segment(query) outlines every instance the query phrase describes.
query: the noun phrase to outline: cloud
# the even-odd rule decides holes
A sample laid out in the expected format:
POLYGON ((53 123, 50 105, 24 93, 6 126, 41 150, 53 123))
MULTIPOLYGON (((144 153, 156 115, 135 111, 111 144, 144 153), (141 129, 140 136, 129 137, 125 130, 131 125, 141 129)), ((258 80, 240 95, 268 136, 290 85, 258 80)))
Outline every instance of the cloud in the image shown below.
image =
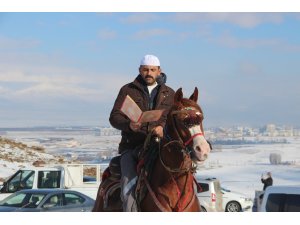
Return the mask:
POLYGON ((266 23, 279 24, 283 22, 284 18, 283 14, 279 13, 207 13, 206 17, 208 21, 217 22, 222 22, 233 24, 243 28, 253 28, 266 23))
POLYGON ((154 29, 141 30, 137 32, 134 35, 133 33, 133 38, 138 39, 145 39, 154 37, 170 35, 172 32, 170 30, 157 28, 152 28, 154 29))
POLYGON ((284 18, 284 14, 280 13, 226 13, 220 12, 222 13, 177 13, 171 16, 170 20, 177 22, 184 23, 227 23, 235 25, 244 28, 253 28, 258 26, 262 24, 268 23, 279 24, 283 22, 284 18))
POLYGON ((285 43, 284 42, 280 44, 280 48, 278 48, 284 51, 291 52, 300 52, 300 45, 285 43))
POLYGON ((83 100, 88 101, 98 101, 100 95, 101 97, 103 93, 100 90, 84 88, 79 86, 75 86, 67 84, 63 84, 57 85, 57 83, 39 83, 39 84, 31 86, 31 87, 18 90, 11 94, 13 96, 17 98, 35 98, 39 99, 52 97, 50 98, 63 98, 61 99, 70 98, 74 98, 83 100))
POLYGON ((129 82, 128 77, 119 74, 103 73, 95 71, 91 71, 87 69, 79 68, 76 62, 72 62, 60 56, 53 57, 49 57, 41 54, 37 55, 31 53, 23 54, 18 54, 10 53, 8 58, 5 53, 0 54, 0 98, 10 100, 20 100, 28 102, 35 101, 45 101, 51 99, 58 101, 62 99, 77 99, 82 101, 107 102, 112 101, 122 85, 129 82))
POLYGON ((0 37, 0 50, 10 50, 14 49, 15 50, 26 49, 36 47, 40 45, 42 43, 38 40, 32 39, 25 39, 19 40, 5 37, 1 36, 0 37))
POLYGON ((49 82, 54 83, 70 83, 77 84, 83 82, 84 84, 84 79, 76 76, 63 76, 59 75, 64 71, 59 71, 61 72, 56 75, 49 76, 47 75, 43 75, 42 71, 41 70, 40 75, 35 75, 27 74, 22 71, 22 69, 18 70, 11 69, 11 71, 7 67, 6 70, 2 70, 0 76, 0 82, 8 82, 29 83, 45 83, 49 82))
POLYGON ((227 31, 223 33, 219 36, 214 36, 211 34, 206 35, 204 38, 208 41, 225 47, 232 48, 246 48, 250 49, 261 48, 270 48, 275 51, 297 52, 300 52, 300 45, 295 44, 291 44, 281 39, 275 38, 262 39, 256 38, 240 38, 234 35, 227 31))
POLYGON ((300 13, 299 12, 297 13, 291 13, 291 14, 295 19, 300 20, 300 13))
POLYGON ((241 62, 239 65, 238 72, 239 74, 246 75, 252 75, 250 76, 262 74, 262 68, 258 65, 254 63, 248 62, 241 62))
POLYGON ((88 76, 84 75, 91 73, 88 71, 81 71, 81 76, 74 76, 64 75, 54 76, 51 78, 46 76, 26 75, 18 73, 14 74, 7 79, 5 75, 0 77, 0 84, 10 83, 9 87, 0 88, 1 97, 5 97, 7 99, 21 99, 27 101, 32 101, 44 99, 57 99, 57 100, 69 98, 78 99, 86 101, 106 102, 112 100, 114 96, 114 93, 117 93, 120 87, 126 83, 126 79, 125 76, 104 74, 100 75, 93 74, 88 76), (15 85, 22 83, 28 83, 25 87, 22 85, 15 85))
POLYGON ((103 29, 98 32, 98 37, 102 39, 113 39, 117 37, 117 32, 113 30, 109 29, 103 29))
POLYGON ((159 20, 160 16, 158 14, 150 13, 133 13, 128 16, 121 19, 121 22, 131 24, 138 24, 149 23, 154 21, 159 20))
POLYGON ((0 96, 6 95, 10 90, 4 87, 0 86, 0 96))
POLYGON ((230 33, 229 32, 225 32, 218 37, 214 37, 208 38, 212 41, 226 47, 233 48, 248 48, 267 47, 278 46, 280 42, 278 39, 244 39, 238 38, 234 36, 230 33))
POLYGON ((86 96, 96 93, 92 90, 81 88, 79 84, 87 83, 82 77, 58 75, 52 76, 51 77, 44 75, 31 75, 25 74, 21 71, 7 71, 0 74, 0 83, 4 84, 8 84, 9 88, 2 89, 6 92, 2 94, 9 98, 27 99, 29 100, 33 98, 56 97, 71 97, 69 96, 77 97, 81 95, 86 96), (28 85, 19 85, 25 83, 28 85))

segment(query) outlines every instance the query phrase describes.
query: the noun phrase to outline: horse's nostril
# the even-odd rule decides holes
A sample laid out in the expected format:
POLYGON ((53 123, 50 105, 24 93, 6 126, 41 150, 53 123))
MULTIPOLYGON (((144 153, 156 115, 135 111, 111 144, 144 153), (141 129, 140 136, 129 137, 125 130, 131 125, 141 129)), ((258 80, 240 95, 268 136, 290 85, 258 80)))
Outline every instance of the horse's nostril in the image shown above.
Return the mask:
POLYGON ((203 155, 203 160, 206 160, 208 157, 208 155, 206 154, 203 155))
POLYGON ((195 150, 200 152, 201 150, 201 149, 198 145, 197 147, 196 145, 195 150))

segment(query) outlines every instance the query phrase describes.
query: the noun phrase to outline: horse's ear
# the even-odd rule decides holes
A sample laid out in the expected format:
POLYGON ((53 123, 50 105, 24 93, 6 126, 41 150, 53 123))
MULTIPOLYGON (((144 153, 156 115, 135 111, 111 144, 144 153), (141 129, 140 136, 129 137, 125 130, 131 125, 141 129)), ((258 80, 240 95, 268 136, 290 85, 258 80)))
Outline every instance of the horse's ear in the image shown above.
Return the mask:
POLYGON ((199 88, 195 87, 194 92, 190 97, 189 99, 195 101, 193 102, 197 102, 198 98, 198 89, 199 88))
POLYGON ((175 103, 180 102, 181 102, 181 101, 183 97, 183 95, 182 88, 179 88, 176 92, 174 96, 174 101, 175 103))

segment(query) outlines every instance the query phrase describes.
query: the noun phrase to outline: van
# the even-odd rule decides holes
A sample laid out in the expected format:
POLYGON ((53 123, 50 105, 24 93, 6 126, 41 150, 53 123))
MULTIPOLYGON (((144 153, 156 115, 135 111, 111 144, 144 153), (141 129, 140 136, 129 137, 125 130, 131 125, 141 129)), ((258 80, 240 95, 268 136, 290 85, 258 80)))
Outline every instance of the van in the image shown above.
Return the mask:
POLYGON ((200 203, 202 213, 203 212, 220 212, 224 211, 222 207, 222 193, 220 183, 216 178, 205 178, 197 176, 196 175, 196 180, 198 185, 197 188, 197 196, 200 203))
POLYGON ((265 191, 260 209, 261 212, 300 212, 300 186, 269 186, 265 191))
POLYGON ((49 167, 29 167, 20 169, 8 178, 4 182, 0 187, 0 200, 1 200, 17 191, 25 189, 39 189, 58 188, 75 190, 87 195, 92 198, 96 199, 98 190, 101 180, 101 169, 100 164, 65 164, 60 166, 56 165, 49 167))

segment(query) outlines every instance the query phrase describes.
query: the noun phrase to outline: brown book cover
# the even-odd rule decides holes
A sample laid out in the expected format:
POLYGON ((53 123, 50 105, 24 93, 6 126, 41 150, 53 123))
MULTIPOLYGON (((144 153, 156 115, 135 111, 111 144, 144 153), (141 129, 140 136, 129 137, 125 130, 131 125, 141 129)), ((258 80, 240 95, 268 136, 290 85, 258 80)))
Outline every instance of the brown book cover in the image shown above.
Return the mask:
POLYGON ((129 95, 127 95, 124 100, 123 102, 120 110, 132 121, 135 122, 145 123, 146 122, 151 122, 159 120, 164 110, 153 110, 142 112, 142 111, 139 107, 129 95))

